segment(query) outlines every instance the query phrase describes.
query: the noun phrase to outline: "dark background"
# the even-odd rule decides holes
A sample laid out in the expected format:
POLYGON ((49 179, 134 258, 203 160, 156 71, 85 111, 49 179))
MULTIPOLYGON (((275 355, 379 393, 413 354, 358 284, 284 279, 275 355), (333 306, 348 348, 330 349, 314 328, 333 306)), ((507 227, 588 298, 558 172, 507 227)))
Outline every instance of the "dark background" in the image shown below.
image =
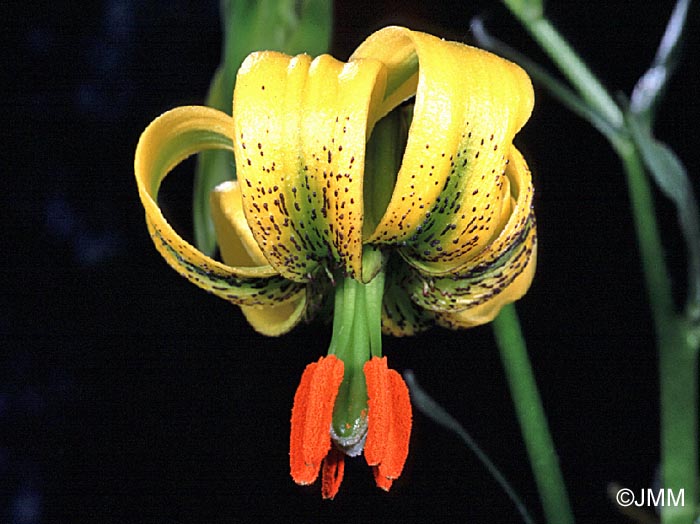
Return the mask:
MULTIPOLYGON (((416 412, 410 456, 403 475, 389 494, 377 490, 362 458, 348 461, 345 481, 335 502, 321 501, 318 486, 296 487, 288 473, 289 413, 303 367, 326 351, 331 327, 305 324, 279 340, 256 335, 236 308, 192 286, 165 265, 148 238, 133 177, 133 153, 139 134, 156 115, 178 105, 201 103, 219 58, 221 36, 216 2, 110 0, 90 3, 60 1, 31 3, 4 18, 3 117, 3 239, 0 350, 0 522, 24 523, 179 522, 518 522, 517 513, 493 480, 458 439, 416 412)), ((606 485, 614 480, 636 490, 652 485, 658 462, 658 391, 654 343, 623 177, 617 158, 602 137, 538 89, 535 114, 517 139, 535 175, 540 257, 535 283, 518 308, 576 515, 581 522, 625 522, 606 498, 606 485)), ((512 483, 541 523, 541 511, 490 326, 459 332, 436 329, 411 339, 384 339, 385 351, 395 369, 412 369, 426 389, 463 423, 512 483)), ((613 91, 628 92, 652 59, 673 2, 551 2, 547 13, 613 91)), ((543 62, 542 55, 500 3, 383 1, 337 2, 333 54, 343 59, 373 30, 393 22, 470 43, 469 18, 482 13, 491 32, 543 62)), ((672 82, 658 120, 657 135, 677 149, 698 190, 698 5, 693 5, 684 64, 672 82)), ((672 207, 660 197, 657 202, 679 302, 683 301, 684 261, 672 207)), ((182 232, 189 230, 190 176, 185 167, 167 189, 182 232)))

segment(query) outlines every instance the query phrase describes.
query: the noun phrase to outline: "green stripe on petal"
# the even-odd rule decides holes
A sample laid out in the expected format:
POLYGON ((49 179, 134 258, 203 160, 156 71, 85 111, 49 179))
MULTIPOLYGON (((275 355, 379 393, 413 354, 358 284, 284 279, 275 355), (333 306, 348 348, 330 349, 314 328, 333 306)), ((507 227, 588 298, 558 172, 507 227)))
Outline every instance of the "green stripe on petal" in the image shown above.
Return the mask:
POLYGON ((361 276, 363 214, 363 178, 365 145, 372 126, 368 114, 371 107, 377 106, 384 91, 384 71, 380 62, 369 60, 355 61, 345 64, 325 54, 313 60, 305 54, 293 57, 272 51, 250 54, 239 71, 234 93, 235 149, 236 165, 243 197, 243 208, 255 238, 269 262, 285 277, 298 282, 310 281, 323 264, 330 273, 338 267, 349 276, 361 276))
MULTIPOLYGON (((533 104, 533 92, 529 78, 519 67, 490 53, 458 43, 445 41, 429 35, 391 26, 375 33, 357 49, 352 57, 370 57, 383 61, 389 72, 388 83, 402 71, 404 78, 410 78, 410 71, 419 73, 414 111, 406 148, 390 202, 382 219, 369 239, 370 242, 402 245, 407 260, 426 269, 447 272, 462 265, 481 251, 499 234, 504 225, 499 219, 503 216, 502 207, 509 205, 504 174, 514 135, 529 117, 533 104), (412 51, 418 60, 410 60, 412 51)), ((397 104, 401 98, 389 93, 385 99, 397 104)), ((402 88, 409 86, 411 82, 403 82, 402 88)))
POLYGON ((155 246, 170 266, 198 286, 236 304, 253 306, 262 305, 275 305, 300 296, 304 288, 284 279, 269 265, 242 267, 232 267, 217 261, 203 254, 179 236, 164 217, 157 203, 158 191, 163 180, 174 167, 191 155, 203 150, 216 149, 232 150, 232 119, 223 113, 206 107, 181 107, 163 114, 149 125, 140 137, 135 156, 135 172, 140 198, 146 212, 147 225, 155 246))
MULTIPOLYGON (((510 189, 510 204, 506 209, 510 212, 503 218, 505 225, 496 238, 472 260, 448 274, 436 274, 414 269, 405 281, 413 301, 422 307, 441 314, 437 318, 446 319, 445 315, 459 314, 454 320, 454 324, 470 322, 484 323, 491 320, 504 304, 517 300, 527 291, 534 275, 536 260, 537 241, 535 217, 532 208, 533 191, 530 173, 521 154, 513 147, 505 175, 510 189)), ((445 324, 450 319, 440 322, 445 324)))
MULTIPOLYGON (((399 251, 409 263, 423 273, 437 276, 442 275, 457 275, 474 274, 476 266, 500 266, 507 252, 512 251, 518 239, 525 239, 530 228, 535 229, 535 220, 532 207, 534 192, 531 174, 527 165, 521 154, 515 147, 511 147, 497 193, 497 199, 491 194, 491 202, 486 202, 481 215, 464 213, 454 223, 458 224, 457 231, 464 229, 474 235, 484 234, 489 231, 489 244, 458 265, 415 259, 413 251, 403 249, 399 251), (497 231, 492 233, 487 228, 492 221, 499 224, 497 231)), ((460 245, 457 238, 453 242, 458 250, 460 245)), ((467 243, 464 249, 468 249, 471 244, 467 243)), ((459 209, 459 203, 454 207, 459 209)))
POLYGON ((512 247, 503 256, 489 263, 483 263, 475 266, 463 274, 440 277, 425 276, 414 270, 412 279, 407 280, 406 287, 413 301, 419 306, 435 312, 453 313, 479 307, 488 303, 499 304, 498 309, 503 305, 514 301, 522 297, 529 287, 534 275, 537 246, 534 221, 527 228, 523 236, 515 240, 512 247))

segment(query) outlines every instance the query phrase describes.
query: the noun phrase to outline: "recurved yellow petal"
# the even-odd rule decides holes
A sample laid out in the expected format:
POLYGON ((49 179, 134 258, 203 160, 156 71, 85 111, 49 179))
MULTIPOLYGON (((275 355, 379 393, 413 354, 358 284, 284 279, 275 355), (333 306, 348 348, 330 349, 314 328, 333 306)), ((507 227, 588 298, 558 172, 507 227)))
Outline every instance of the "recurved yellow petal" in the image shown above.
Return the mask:
POLYGON ((413 301, 422 307, 438 313, 444 324, 452 318, 456 327, 461 321, 479 323, 490 321, 504 304, 517 300, 526 292, 533 278, 536 264, 537 240, 535 218, 532 209, 532 185, 530 173, 521 154, 513 147, 504 179, 509 181, 510 193, 507 197, 512 204, 512 210, 508 215, 506 223, 498 235, 487 247, 466 264, 446 275, 433 275, 414 269, 404 281, 413 301))
POLYGON ((143 133, 137 146, 135 158, 135 172, 140 198, 146 212, 147 224, 155 246, 171 267, 200 287, 234 303, 246 305, 275 305, 299 296, 303 291, 302 287, 284 279, 269 265, 231 267, 204 255, 178 235, 164 217, 157 203, 158 191, 162 181, 173 168, 190 155, 206 149, 232 149, 232 119, 224 113, 205 107, 180 107, 162 115, 151 123, 143 133))
POLYGON ((299 298, 294 299, 278 306, 241 306, 241 309, 246 319, 253 328, 260 333, 267 336, 279 336, 287 333, 303 319, 306 308, 306 296, 302 294, 299 298))
MULTIPOLYGON (((223 261, 230 266, 264 266, 269 265, 255 240, 244 216, 240 187, 237 181, 228 181, 218 185, 210 195, 211 212, 217 240, 223 261)), ((307 300, 306 293, 297 295, 278 305, 258 306, 240 306, 247 320, 256 331, 267 336, 278 336, 284 334, 294 327, 304 316, 307 300)))
POLYGON ((241 306, 250 323, 261 333, 279 335, 322 306, 333 273, 367 282, 381 266, 362 268, 363 253, 378 253, 380 262, 390 255, 382 313, 383 331, 398 335, 412 334, 434 323, 464 328, 491 320, 503 305, 520 297, 531 283, 536 259, 536 229, 532 205, 532 183, 527 165, 511 141, 532 112, 533 94, 529 78, 518 66, 484 51, 399 27, 388 27, 370 36, 345 64, 325 54, 313 60, 307 55, 292 57, 276 52, 252 53, 239 69, 233 100, 234 118, 207 108, 179 108, 156 119, 143 134, 136 152, 136 175, 152 238, 167 262, 194 283, 241 306), (182 239, 168 224, 157 205, 157 192, 163 178, 184 158, 203 149, 233 149, 239 181, 223 184, 211 195, 212 212, 224 264, 207 257, 182 239), (383 120, 366 151, 367 142, 378 121, 415 94, 415 100, 383 120))
POLYGON ((497 294, 487 301, 474 307, 455 312, 435 313, 435 319, 438 324, 452 329, 469 328, 491 322, 498 314, 503 306, 520 298, 527 292, 533 279, 536 265, 537 250, 535 245, 532 255, 523 271, 513 280, 504 292, 497 294))
POLYGON ((285 277, 296 282, 308 282, 321 265, 332 271, 339 267, 350 276, 361 276, 363 214, 363 179, 365 144, 371 130, 370 109, 377 105, 384 90, 384 71, 381 63, 374 60, 360 60, 345 64, 325 54, 313 60, 305 55, 292 57, 276 52, 253 53, 246 59, 238 73, 233 102, 236 166, 243 198, 243 208, 254 237, 270 264, 285 277))
POLYGON ((529 117, 533 104, 533 90, 528 76, 516 65, 482 50, 399 27, 389 27, 374 33, 355 52, 351 58, 372 58, 382 61, 387 69, 387 85, 396 91, 388 90, 380 112, 388 110, 415 90, 415 105, 408 141, 391 200, 381 220, 368 242, 403 245, 402 252, 408 261, 425 271, 448 272, 462 265, 483 250, 502 230, 503 207, 510 205, 504 180, 504 172, 514 136, 529 117), (412 80, 417 73, 417 84, 412 80))

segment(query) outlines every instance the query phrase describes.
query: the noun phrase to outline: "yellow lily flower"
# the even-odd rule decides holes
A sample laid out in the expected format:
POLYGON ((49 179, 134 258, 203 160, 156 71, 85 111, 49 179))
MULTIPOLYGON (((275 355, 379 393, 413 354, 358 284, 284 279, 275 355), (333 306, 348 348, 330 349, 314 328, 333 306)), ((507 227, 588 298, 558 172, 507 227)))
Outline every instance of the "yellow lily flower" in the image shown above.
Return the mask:
MULTIPOLYGON (((238 71, 233 97, 233 117, 206 107, 179 107, 154 120, 143 133, 136 150, 135 173, 147 223, 157 249, 171 266, 195 284, 240 306, 250 325, 265 335, 280 335, 317 313, 326 297, 334 292, 334 335, 329 354, 335 356, 304 378, 304 406, 293 419, 292 475, 299 483, 313 482, 333 440, 335 452, 327 454, 334 467, 324 467, 324 496, 333 497, 339 484, 338 450, 350 455, 361 452, 372 416, 372 392, 369 407, 364 365, 381 356, 381 334, 410 335, 435 323, 452 328, 475 326, 493 320, 502 306, 523 296, 532 281, 536 256, 536 230, 532 204, 533 188, 528 166, 511 141, 532 113, 533 93, 529 77, 517 66, 485 51, 400 27, 388 27, 371 35, 344 64, 330 56, 290 56, 275 52, 252 53, 238 71), (223 262, 209 258, 181 238, 165 220, 156 201, 161 180, 183 159, 204 149, 232 149, 239 179, 219 185, 212 195, 212 213, 223 262), (322 438, 308 434, 327 430, 317 419, 306 421, 306 413, 316 412, 307 402, 326 402, 323 412, 333 419, 331 434, 322 438), (308 393, 314 376, 323 377, 323 389, 308 393), (314 441, 312 462, 299 458, 314 441)), ((405 449, 410 435, 410 405, 397 385, 400 427, 405 428, 405 449)), ((386 490, 400 471, 406 454, 390 452, 393 473, 376 480, 386 490)), ((374 443, 380 440, 376 423, 369 428, 374 443)), ((375 472, 381 470, 381 459, 372 459, 375 472)))

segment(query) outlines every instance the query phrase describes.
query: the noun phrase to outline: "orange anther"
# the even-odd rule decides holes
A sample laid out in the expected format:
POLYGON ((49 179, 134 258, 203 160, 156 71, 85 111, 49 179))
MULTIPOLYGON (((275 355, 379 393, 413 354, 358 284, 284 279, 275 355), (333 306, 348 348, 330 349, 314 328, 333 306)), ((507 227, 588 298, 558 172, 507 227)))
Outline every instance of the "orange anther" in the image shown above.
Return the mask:
POLYGON ((344 366, 343 361, 330 354, 315 363, 309 364, 302 375, 301 381, 294 398, 291 421, 290 450, 290 463, 291 475, 296 483, 305 485, 313 483, 317 478, 321 464, 331 448, 330 432, 334 403, 343 378, 344 366))
POLYGON ((376 486, 389 491, 392 481, 400 475, 407 457, 412 423, 412 412, 408 388, 399 374, 395 371, 387 368, 386 357, 382 358, 374 357, 363 366, 367 385, 369 410, 368 415, 368 432, 364 452, 368 464, 374 467, 376 486))

